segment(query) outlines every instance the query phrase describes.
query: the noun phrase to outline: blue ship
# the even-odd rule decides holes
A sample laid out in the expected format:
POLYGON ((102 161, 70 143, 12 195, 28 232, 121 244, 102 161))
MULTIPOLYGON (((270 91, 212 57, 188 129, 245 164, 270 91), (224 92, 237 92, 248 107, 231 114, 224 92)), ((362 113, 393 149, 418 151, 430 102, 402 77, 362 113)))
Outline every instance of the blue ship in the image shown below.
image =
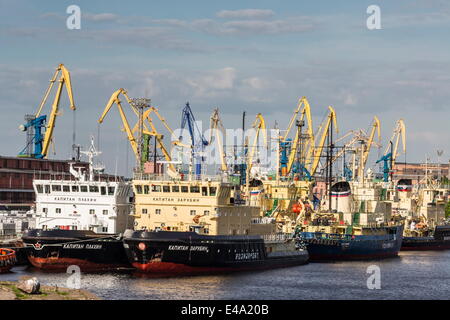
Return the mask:
POLYGON ((402 244, 403 225, 397 225, 393 226, 387 226, 371 228, 367 228, 367 234, 359 235, 316 232, 301 232, 297 233, 297 241, 306 245, 309 255, 311 261, 326 261, 349 260, 362 260, 386 258, 397 256, 402 244))

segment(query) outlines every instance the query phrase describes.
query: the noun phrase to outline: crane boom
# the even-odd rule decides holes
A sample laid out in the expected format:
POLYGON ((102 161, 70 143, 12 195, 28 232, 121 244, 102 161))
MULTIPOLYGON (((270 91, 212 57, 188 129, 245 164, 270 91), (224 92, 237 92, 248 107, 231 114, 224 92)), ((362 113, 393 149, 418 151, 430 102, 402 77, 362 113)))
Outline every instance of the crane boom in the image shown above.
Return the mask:
POLYGON ((52 87, 60 71, 61 75, 59 79, 59 84, 57 90, 56 95, 53 102, 51 112, 47 122, 46 129, 42 144, 42 152, 40 157, 45 158, 47 157, 48 149, 52 140, 56 119, 57 115, 58 115, 60 99, 63 87, 65 83, 65 85, 69 100, 71 110, 76 110, 75 104, 74 102, 70 74, 63 64, 59 64, 47 90, 35 116, 38 117, 40 116, 43 107, 46 102, 52 87))
POLYGON ((226 157, 223 148, 219 127, 223 128, 222 122, 221 122, 219 114, 219 109, 217 108, 215 109, 214 109, 213 113, 210 119, 210 138, 208 144, 210 145, 212 141, 212 136, 214 131, 215 132, 218 148, 220 154, 221 164, 221 171, 224 173, 228 171, 228 167, 226 161, 226 157))
MULTIPOLYGON (((311 110, 310 105, 306 97, 301 97, 303 98, 299 99, 298 106, 292 118, 288 127, 287 134, 289 132, 295 119, 301 110, 300 121, 304 121, 305 116, 306 117, 307 125, 307 131, 306 133, 308 137, 304 145, 302 158, 305 154, 305 158, 307 161, 310 157, 314 143, 314 134, 312 124, 311 110)), ((296 134, 291 149, 288 160, 286 173, 287 172, 288 174, 291 170, 297 153, 297 149, 300 135, 296 134)), ((284 136, 284 141, 286 141, 287 135, 284 136)))
POLYGON ((370 151, 372 146, 374 142, 375 133, 377 132, 378 140, 379 142, 381 138, 380 122, 378 118, 379 117, 374 116, 374 120, 372 125, 372 129, 367 142, 366 147, 363 154, 363 158, 361 162, 362 168, 362 172, 364 172, 370 151))
POLYGON ((330 105, 328 108, 329 109, 329 113, 327 119, 325 120, 325 124, 323 127, 323 131, 318 146, 314 146, 312 163, 309 171, 312 177, 314 175, 318 167, 326 138, 329 132, 331 125, 334 124, 334 129, 335 127, 336 132, 338 132, 337 120, 336 119, 336 114, 334 110, 330 105))
POLYGON ((260 131, 262 130, 263 137, 264 141, 264 145, 267 149, 268 144, 267 143, 267 137, 265 121, 261 113, 258 113, 254 122, 252 126, 256 131, 255 132, 255 136, 253 144, 250 149, 250 152, 247 160, 248 164, 247 165, 247 169, 249 173, 253 165, 253 158, 257 148, 257 145, 260 131))

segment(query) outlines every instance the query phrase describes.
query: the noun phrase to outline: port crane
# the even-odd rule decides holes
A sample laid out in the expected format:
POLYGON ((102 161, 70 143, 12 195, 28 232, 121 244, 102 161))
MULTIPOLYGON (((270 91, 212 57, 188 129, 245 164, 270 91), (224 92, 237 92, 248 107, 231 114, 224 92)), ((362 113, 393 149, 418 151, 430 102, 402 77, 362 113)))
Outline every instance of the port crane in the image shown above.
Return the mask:
POLYGON ((217 146, 219 151, 220 156, 221 166, 220 170, 224 173, 228 172, 228 167, 226 161, 226 156, 223 147, 223 145, 221 137, 221 133, 220 131, 224 132, 225 130, 219 115, 219 110, 217 107, 213 112, 212 116, 210 118, 210 137, 207 145, 211 145, 212 141, 213 133, 215 136, 215 138, 217 142, 217 146))
MULTIPOLYGON (((195 167, 195 173, 197 176, 202 174, 202 164, 204 160, 204 150, 208 143, 208 142, 199 128, 196 122, 191 108, 188 101, 182 111, 181 130, 182 133, 185 128, 187 124, 189 134, 191 139, 191 143, 189 146, 191 150, 191 158, 196 160, 195 167)), ((183 137, 181 134, 178 140, 180 142, 175 144, 181 145, 183 137)))
MULTIPOLYGON (((291 118, 285 134, 281 138, 280 149, 282 150, 281 161, 281 167, 282 175, 285 176, 291 172, 295 159, 298 155, 297 149, 301 140, 302 146, 301 144, 302 151, 300 155, 306 162, 310 159, 314 146, 314 133, 313 129, 310 104, 306 97, 302 97, 298 102, 298 105, 291 118), (297 132, 293 142, 288 138, 289 134, 296 120, 298 121, 299 128, 305 126, 305 117, 306 119, 306 140, 301 139, 301 132, 297 132), (290 151, 288 156, 287 148, 290 146, 290 151)), ((309 164, 300 164, 300 168, 296 168, 295 172, 301 170, 310 178, 310 174, 306 167, 309 164)))
POLYGON ((331 161, 333 164, 337 159, 341 158, 344 154, 350 150, 353 151, 353 169, 349 168, 345 162, 343 165, 344 176, 348 182, 349 181, 354 179, 354 170, 356 159, 356 147, 353 146, 357 143, 361 143, 361 152, 358 169, 358 177, 362 177, 364 173, 367 162, 372 146, 375 145, 380 146, 381 135, 380 128, 380 122, 378 117, 374 116, 369 135, 362 129, 356 130, 352 130, 340 138, 335 141, 338 142, 343 140, 352 135, 352 138, 346 143, 345 143, 342 149, 338 151, 331 161), (375 134, 377 134, 377 141, 375 141, 375 134))
POLYGON ((404 123, 403 119, 399 119, 394 129, 393 134, 385 151, 383 156, 375 162, 378 163, 383 162, 383 182, 389 182, 389 178, 392 174, 393 167, 397 158, 400 153, 398 150, 400 140, 402 140, 402 151, 405 155, 406 151, 406 127, 404 123))
MULTIPOLYGON (((139 123, 136 124, 133 129, 131 129, 120 99, 121 94, 125 97, 128 103, 135 114, 139 115, 137 110, 133 107, 132 102, 128 95, 126 89, 120 88, 113 93, 105 107, 103 112, 98 121, 101 124, 113 105, 116 104, 121 118, 124 129, 133 151, 137 160, 142 164, 143 157, 139 153, 139 148, 137 140, 134 133, 138 128, 139 123)), ((162 142, 163 137, 164 136, 158 133, 150 117, 150 113, 153 112, 158 115, 158 116, 165 125, 172 132, 170 128, 163 117, 161 117, 156 108, 151 107, 145 111, 142 118, 147 120, 151 128, 151 131, 147 126, 147 124, 143 123, 143 135, 151 136, 155 137, 159 147, 168 162, 169 168, 168 172, 172 177, 177 175, 175 168, 171 162, 171 158, 169 153, 162 142)))
POLYGON ((70 104, 70 110, 76 110, 73 96, 70 73, 63 64, 59 64, 55 71, 53 76, 35 115, 33 119, 31 119, 24 125, 18 127, 23 131, 34 130, 34 136, 32 141, 27 141, 27 146, 20 152, 19 157, 31 157, 39 159, 46 158, 48 153, 48 150, 53 138, 53 133, 56 121, 56 118, 59 114, 59 105, 62 92, 64 85, 65 85, 70 104), (58 87, 52 105, 50 114, 48 119, 46 115, 41 115, 43 108, 46 103, 54 84, 57 80, 58 82, 58 87), (34 143, 34 149, 29 155, 25 151, 30 143, 34 143), (42 130, 45 126, 45 135, 42 134, 42 130), (59 80, 57 79, 59 75, 59 80))
POLYGON ((266 128, 265 121, 261 113, 258 113, 254 122, 252 126, 252 127, 255 131, 255 135, 254 139, 253 144, 250 148, 250 151, 247 160, 247 176, 250 177, 251 170, 253 165, 253 159, 255 155, 258 144, 258 143, 261 131, 262 133, 264 146, 267 150, 268 146, 266 128))
POLYGON ((313 146, 311 164, 307 169, 311 176, 315 174, 317 170, 323 150, 326 139, 329 133, 331 133, 333 129, 338 133, 338 128, 335 110, 329 105, 328 110, 329 110, 328 115, 324 122, 320 126, 316 136, 321 136, 316 147, 315 143, 313 146))

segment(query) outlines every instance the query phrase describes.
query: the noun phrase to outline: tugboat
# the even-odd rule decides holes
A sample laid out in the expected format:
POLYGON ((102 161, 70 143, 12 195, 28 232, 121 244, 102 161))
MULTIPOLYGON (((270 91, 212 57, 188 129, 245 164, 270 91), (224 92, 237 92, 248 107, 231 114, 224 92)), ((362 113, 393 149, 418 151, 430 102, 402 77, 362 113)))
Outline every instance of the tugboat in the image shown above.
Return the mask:
POLYGON ((293 234, 277 233, 275 219, 259 216, 260 207, 251 206, 238 201, 239 192, 221 176, 217 176, 191 181, 169 178, 162 175, 153 175, 141 174, 132 181, 135 193, 136 231, 127 230, 124 235, 124 246, 130 262, 135 268, 144 273, 156 275, 188 275, 275 268, 305 264, 308 260, 308 253, 306 249, 296 244, 293 234))
POLYGON ((17 261, 15 251, 11 249, 5 248, 0 248, 0 274, 9 272, 11 268, 15 265, 17 261))
MULTIPOLYGON (((46 180, 34 179, 33 184, 36 195, 36 205, 35 212, 37 229, 27 230, 22 237, 23 241, 28 248, 27 252, 30 263, 37 268, 53 270, 64 270, 71 265, 78 265, 82 271, 100 271, 114 269, 121 267, 130 267, 123 246, 121 235, 132 223, 130 215, 132 196, 132 187, 130 182, 124 181, 118 177, 101 174, 95 174, 94 169, 93 157, 101 153, 96 150, 92 139, 89 151, 83 152, 89 156, 89 176, 78 167, 78 171, 71 162, 70 171, 74 178, 73 180, 46 180)), ((96 172, 102 172, 103 168, 96 166, 96 172)))
POLYGON ((443 250, 450 249, 450 225, 439 225, 441 226, 436 226, 434 230, 428 234, 420 236, 413 237, 413 236, 404 237, 402 245, 401 250, 405 251, 410 250, 443 250))
POLYGON ((334 223, 333 218, 330 219, 330 215, 321 215, 307 230, 298 232, 298 240, 305 243, 310 256, 310 261, 326 261, 349 260, 363 260, 393 257, 397 256, 400 250, 402 242, 403 225, 385 226, 354 226, 334 223))

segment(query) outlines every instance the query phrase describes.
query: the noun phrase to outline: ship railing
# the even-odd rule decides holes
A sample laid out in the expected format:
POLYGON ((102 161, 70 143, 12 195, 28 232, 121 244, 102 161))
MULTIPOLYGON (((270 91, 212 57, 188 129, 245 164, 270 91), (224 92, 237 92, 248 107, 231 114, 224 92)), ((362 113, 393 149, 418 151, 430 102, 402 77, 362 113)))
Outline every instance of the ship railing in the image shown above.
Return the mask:
POLYGON ((230 183, 229 179, 225 176, 217 175, 192 175, 190 178, 188 174, 184 175, 180 175, 176 177, 171 176, 168 174, 141 173, 140 173, 133 173, 133 180, 139 180, 162 181, 188 181, 186 182, 193 181, 191 182, 200 181, 208 181, 219 182, 230 183))
POLYGON ((281 233, 276 233, 274 234, 270 234, 262 235, 264 241, 269 242, 284 242, 288 240, 293 239, 293 234, 281 233))
POLYGON ((252 218, 251 221, 252 224, 271 224, 276 222, 275 218, 266 217, 263 217, 259 218, 252 218))

